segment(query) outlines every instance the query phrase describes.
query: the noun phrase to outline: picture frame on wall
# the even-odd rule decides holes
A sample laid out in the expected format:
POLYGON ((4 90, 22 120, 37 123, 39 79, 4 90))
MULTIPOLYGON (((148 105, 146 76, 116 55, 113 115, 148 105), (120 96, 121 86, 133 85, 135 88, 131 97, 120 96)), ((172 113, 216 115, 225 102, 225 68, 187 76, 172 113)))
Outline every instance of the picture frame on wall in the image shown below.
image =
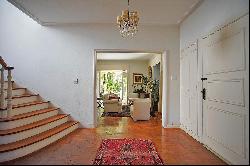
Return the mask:
POLYGON ((144 74, 133 73, 133 84, 142 84, 143 82, 143 77, 142 79, 143 75, 144 74))

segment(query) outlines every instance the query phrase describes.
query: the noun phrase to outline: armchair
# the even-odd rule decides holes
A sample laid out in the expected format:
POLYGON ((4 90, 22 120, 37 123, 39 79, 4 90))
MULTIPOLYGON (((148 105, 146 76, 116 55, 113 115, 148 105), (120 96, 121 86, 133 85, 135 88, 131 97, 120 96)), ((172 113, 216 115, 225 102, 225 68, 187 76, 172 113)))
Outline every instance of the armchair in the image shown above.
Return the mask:
POLYGON ((122 104, 119 100, 119 97, 117 95, 113 94, 106 94, 105 93, 103 102, 104 106, 104 112, 121 112, 122 108, 122 104))
POLYGON ((133 105, 131 105, 130 111, 132 119, 135 121, 140 120, 149 120, 150 118, 150 114, 151 100, 148 98, 144 98, 146 99, 135 99, 133 103, 133 105))

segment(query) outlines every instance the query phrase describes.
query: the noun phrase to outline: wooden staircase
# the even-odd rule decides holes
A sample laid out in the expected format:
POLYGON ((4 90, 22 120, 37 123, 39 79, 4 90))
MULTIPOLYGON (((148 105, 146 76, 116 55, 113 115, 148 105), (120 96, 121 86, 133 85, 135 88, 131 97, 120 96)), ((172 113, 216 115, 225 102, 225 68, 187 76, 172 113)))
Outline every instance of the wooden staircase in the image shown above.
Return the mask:
MULTIPOLYGON (((0 117, 0 162, 3 162, 15 159, 24 156, 40 149, 54 142, 72 132, 79 127, 79 123, 71 120, 69 114, 60 114, 59 111, 60 109, 52 105, 49 101, 45 101, 37 94, 33 94, 27 89, 19 86, 14 82, 10 80, 6 81, 3 81, 1 76, 3 90, 1 90, 1 98, 5 99, 1 102, 0 117), (6 102, 12 102, 6 106, 6 102), (7 107, 11 105, 11 108, 7 107), (7 93, 11 92, 11 94, 7 93)), ((0 56, 0 63, 2 58, 0 56)), ((2 66, 5 65, 1 63, 2 66)))

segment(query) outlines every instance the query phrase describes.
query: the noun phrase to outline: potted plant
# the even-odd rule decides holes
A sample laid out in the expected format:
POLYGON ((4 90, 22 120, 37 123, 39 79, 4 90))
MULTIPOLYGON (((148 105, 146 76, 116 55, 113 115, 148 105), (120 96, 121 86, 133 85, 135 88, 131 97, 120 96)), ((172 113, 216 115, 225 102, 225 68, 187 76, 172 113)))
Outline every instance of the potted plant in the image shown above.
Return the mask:
POLYGON ((151 92, 151 115, 154 116, 154 114, 157 110, 158 111, 159 94, 159 80, 154 80, 152 81, 151 92))
POLYGON ((144 93, 145 93, 144 88, 140 83, 140 85, 138 84, 133 84, 134 91, 133 92, 133 93, 137 93, 138 95, 139 98, 143 92, 144 93))
POLYGON ((150 96, 147 96, 147 95, 149 91, 148 85, 149 81, 149 78, 145 76, 142 75, 142 84, 134 84, 132 85, 134 89, 133 93, 138 93, 138 97, 141 98, 145 98, 150 96))

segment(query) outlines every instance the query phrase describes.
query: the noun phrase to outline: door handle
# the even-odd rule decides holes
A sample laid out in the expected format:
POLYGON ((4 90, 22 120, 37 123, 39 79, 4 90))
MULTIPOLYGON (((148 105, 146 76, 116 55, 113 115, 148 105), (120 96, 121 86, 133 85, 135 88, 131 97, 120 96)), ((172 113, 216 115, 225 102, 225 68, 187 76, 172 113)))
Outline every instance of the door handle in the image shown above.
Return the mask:
POLYGON ((203 81, 207 80, 207 78, 201 78, 201 81, 203 81))
POLYGON ((206 100, 206 89, 204 87, 202 91, 201 90, 203 100, 206 100))

